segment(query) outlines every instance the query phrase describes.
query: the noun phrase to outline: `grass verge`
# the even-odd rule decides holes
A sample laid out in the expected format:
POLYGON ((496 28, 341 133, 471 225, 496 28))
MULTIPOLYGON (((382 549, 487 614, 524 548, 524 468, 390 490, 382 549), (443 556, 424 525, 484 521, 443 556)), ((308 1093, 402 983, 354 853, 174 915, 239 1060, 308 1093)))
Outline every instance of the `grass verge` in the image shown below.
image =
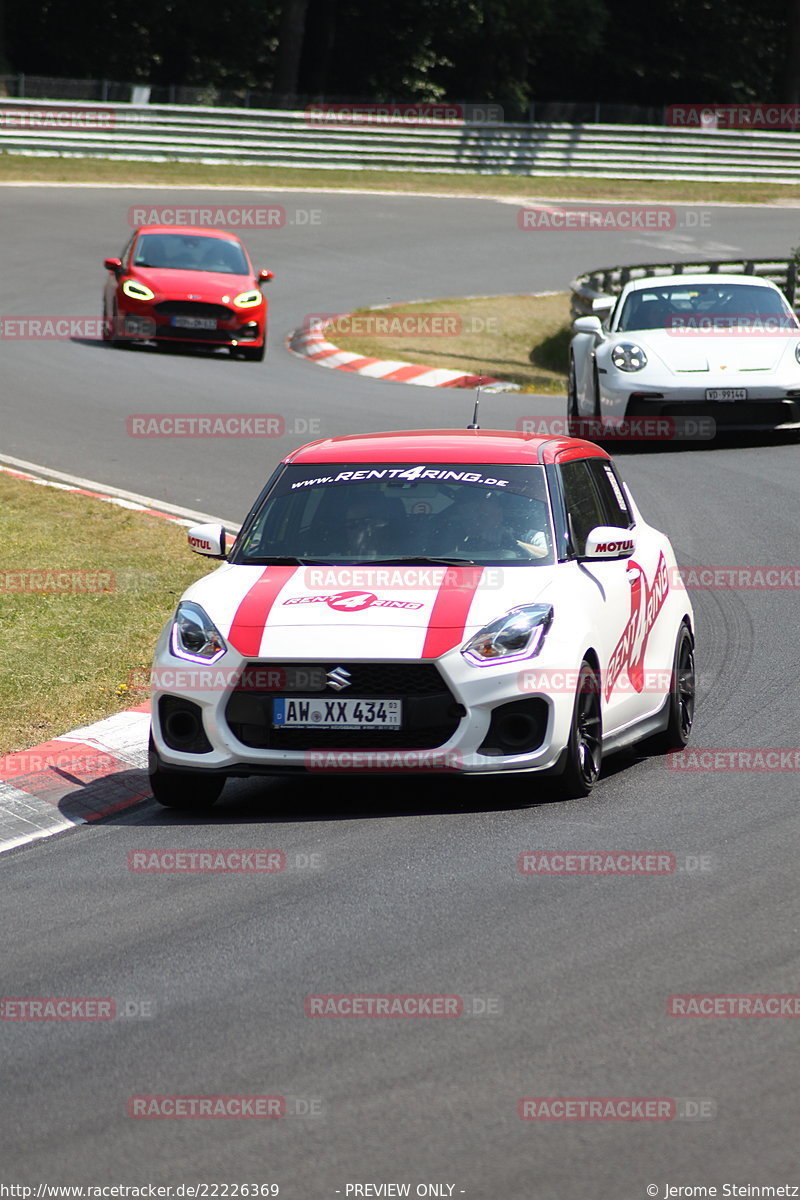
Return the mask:
POLYGON ((800 202, 800 186, 788 184, 731 182, 598 179, 559 175, 547 176, 495 175, 474 173, 459 174, 369 170, 335 170, 174 162, 158 163, 109 159, 29 156, 4 152, 0 154, 0 182, 60 182, 108 184, 245 187, 263 191, 278 187, 374 190, 504 198, 549 198, 638 200, 733 203, 761 203, 800 202))
POLYGON ((526 295, 468 298, 455 298, 393 306, 382 310, 360 309, 344 320, 331 322, 325 329, 325 337, 342 349, 374 358, 397 360, 491 376, 519 384, 526 392, 559 393, 565 392, 570 328, 570 302, 568 293, 544 296, 526 295), (431 334, 427 330, 437 328, 442 332, 431 334))
POLYGON ((0 471, 0 506, 3 512, 3 566, 0 572, 3 614, 4 652, 0 669, 0 755, 23 749, 145 701, 147 693, 134 687, 146 676, 157 635, 186 586, 204 573, 204 562, 188 551, 184 527, 112 505, 23 481, 0 471), (33 572, 40 574, 39 590, 34 590, 33 572))

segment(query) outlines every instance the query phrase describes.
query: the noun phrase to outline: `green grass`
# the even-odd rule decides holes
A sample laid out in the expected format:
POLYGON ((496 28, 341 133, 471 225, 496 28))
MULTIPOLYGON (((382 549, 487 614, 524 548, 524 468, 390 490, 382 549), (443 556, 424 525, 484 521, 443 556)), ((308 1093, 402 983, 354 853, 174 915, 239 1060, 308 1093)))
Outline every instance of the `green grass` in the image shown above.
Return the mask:
POLYGON ((486 375, 518 383, 527 392, 564 393, 570 333, 569 296, 565 293, 545 296, 525 295, 471 298, 449 298, 376 310, 358 309, 352 321, 333 322, 325 328, 325 336, 340 348, 367 356, 464 371, 471 374, 486 375), (425 319, 439 319, 442 334, 429 336, 413 330, 424 327, 425 319), (370 336, 352 336, 351 329, 366 328, 370 336), (398 331, 381 337, 378 333, 383 321, 385 329, 398 331))
POLYGON ((787 184, 692 181, 646 181, 573 177, 561 175, 541 176, 430 173, 409 171, 355 170, 328 170, 261 166, 211 165, 179 162, 153 163, 109 159, 30 156, 0 152, 0 181, 33 182, 113 183, 136 185, 234 186, 265 190, 276 187, 378 190, 495 197, 642 200, 701 202, 763 203, 800 200, 800 186, 787 184))
POLYGON ((155 640, 185 587, 213 567, 187 549, 185 527, 102 502, 22 481, 0 471, 0 510, 2 514, 3 560, 0 576, 4 650, 0 667, 0 754, 15 752, 144 701, 148 697, 141 684, 146 681, 155 640), (89 573, 93 591, 70 590, 61 592, 28 590, 32 571, 89 573))

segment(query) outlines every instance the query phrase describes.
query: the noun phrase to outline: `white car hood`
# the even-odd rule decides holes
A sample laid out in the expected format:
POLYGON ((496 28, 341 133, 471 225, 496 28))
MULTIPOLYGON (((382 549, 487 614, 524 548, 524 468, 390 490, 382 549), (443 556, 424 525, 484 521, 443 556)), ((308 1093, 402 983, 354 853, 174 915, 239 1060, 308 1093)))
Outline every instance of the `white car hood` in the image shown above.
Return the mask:
POLYGON ((411 659, 439 657, 515 606, 550 598, 556 566, 459 567, 415 566, 365 568, 246 566, 228 564, 193 585, 183 597, 201 605, 230 645, 245 657, 276 659, 411 659))
POLYGON ((777 366, 787 347, 797 344, 797 337, 787 337, 782 334, 727 334, 709 335, 662 330, 653 330, 640 334, 615 335, 615 342, 626 340, 640 344, 645 351, 653 350, 663 362, 676 373, 716 371, 724 369, 732 371, 772 370, 777 366))

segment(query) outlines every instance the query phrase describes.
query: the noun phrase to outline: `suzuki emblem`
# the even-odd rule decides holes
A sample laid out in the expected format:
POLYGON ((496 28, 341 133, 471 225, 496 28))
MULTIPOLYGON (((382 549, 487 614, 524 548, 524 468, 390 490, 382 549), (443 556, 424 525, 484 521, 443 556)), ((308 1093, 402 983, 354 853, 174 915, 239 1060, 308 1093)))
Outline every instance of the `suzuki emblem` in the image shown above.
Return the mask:
POLYGON ((339 692, 350 685, 350 673, 342 667, 338 667, 328 672, 326 676, 329 687, 339 692))

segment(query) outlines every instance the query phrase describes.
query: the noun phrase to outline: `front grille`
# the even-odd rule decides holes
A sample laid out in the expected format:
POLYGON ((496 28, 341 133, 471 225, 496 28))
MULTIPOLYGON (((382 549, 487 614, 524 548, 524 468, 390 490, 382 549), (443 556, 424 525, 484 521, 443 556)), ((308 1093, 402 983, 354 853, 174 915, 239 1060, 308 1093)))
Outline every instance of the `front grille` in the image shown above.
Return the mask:
MULTIPOLYGON (((346 697, 396 699, 403 700, 403 726, 398 730, 377 729, 357 730, 275 729, 271 728, 272 700, 282 695, 280 691, 246 689, 232 693, 226 708, 226 719, 233 734, 244 744, 254 748, 292 750, 341 749, 432 749, 445 743, 456 730, 465 710, 456 701, 435 665, 422 663, 345 663, 334 661, 324 664, 282 663, 277 666, 319 673, 322 678, 337 667, 350 672, 350 686, 340 692, 328 688, 286 693, 294 699, 346 697)), ((251 668, 260 672, 277 664, 249 663, 242 678, 251 668)))
POLYGON ((154 310, 162 316, 178 316, 197 317, 227 321, 235 317, 233 310, 222 305, 202 302, 170 300, 162 302, 154 306, 154 310))
POLYGON ((775 427, 800 420, 800 403, 793 398, 718 402, 701 400, 691 401, 677 401, 657 400, 649 402, 634 394, 627 407, 626 418, 639 416, 672 418, 678 420, 682 418, 713 418, 718 428, 723 429, 727 426, 746 426, 775 427))

